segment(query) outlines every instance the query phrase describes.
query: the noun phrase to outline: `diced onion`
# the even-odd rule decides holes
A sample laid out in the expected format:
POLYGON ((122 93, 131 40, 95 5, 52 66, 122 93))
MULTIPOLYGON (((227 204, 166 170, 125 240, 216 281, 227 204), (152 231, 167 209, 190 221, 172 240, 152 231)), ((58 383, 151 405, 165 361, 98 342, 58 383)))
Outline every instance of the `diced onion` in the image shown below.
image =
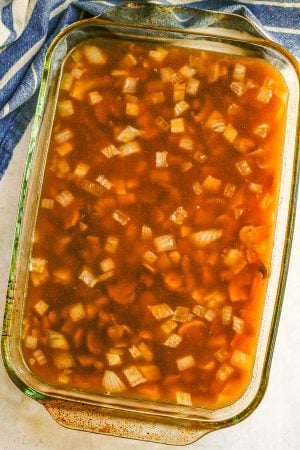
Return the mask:
POLYGON ((142 227, 141 238, 143 240, 147 240, 152 239, 152 232, 151 228, 147 225, 143 225, 142 227))
POLYGON ((177 348, 180 344, 182 341, 182 337, 174 333, 167 338, 163 344, 164 346, 172 348, 177 348))
POLYGON ((175 134, 176 133, 183 133, 185 130, 185 126, 184 119, 182 118, 179 118, 175 119, 171 119, 170 124, 171 122, 171 132, 175 134))
POLYGON ((88 287, 93 288, 96 284, 98 281, 97 277, 94 276, 89 270, 85 269, 84 269, 79 276, 79 279, 83 281, 88 287))
POLYGON ((49 330, 48 333, 49 346, 52 348, 57 349, 65 350, 69 349, 69 345, 65 337, 62 333, 55 331, 49 330))
POLYGON ((130 217, 125 214, 125 213, 120 210, 115 210, 112 215, 113 219, 117 221, 117 222, 123 226, 124 226, 130 221, 130 217))
POLYGON ((35 311, 41 316, 45 315, 49 308, 49 304, 47 303, 42 299, 40 299, 34 306, 35 311))
POLYGON ((30 349, 35 350, 37 347, 38 340, 37 337, 29 335, 27 335, 25 341, 25 347, 30 349))
POLYGON ((67 141, 62 144, 55 147, 55 151, 62 157, 63 157, 69 154, 73 149, 73 145, 71 142, 67 141))
POLYGON ((168 235, 163 235, 156 238, 153 241, 157 251, 159 252, 163 252, 170 251, 176 249, 176 242, 174 236, 171 234, 166 234, 168 235))
POLYGON ((193 166, 193 165, 190 161, 186 161, 182 163, 180 167, 182 172, 184 173, 191 169, 193 166))
POLYGON ((190 238, 196 247, 204 247, 214 242, 220 238, 223 234, 223 231, 220 229, 206 229, 208 230, 201 231, 194 233, 190 236, 190 238))
POLYGON ((97 277, 97 281, 100 283, 104 282, 109 279, 113 277, 114 275, 114 271, 112 270, 110 271, 108 271, 102 274, 97 277))
POLYGON ((112 367, 116 367, 121 365, 122 364, 122 360, 121 356, 117 353, 115 353, 107 352, 105 355, 109 366, 112 367))
POLYGON ((159 91, 157 92, 151 93, 150 98, 151 103, 154 105, 158 105, 165 102, 165 96, 163 91, 159 91))
POLYGON ((194 159, 198 162, 202 164, 207 160, 207 155, 202 153, 203 152, 197 151, 193 156, 194 159))
POLYGON ((156 167, 168 167, 167 157, 168 153, 167 151, 163 151, 161 152, 156 152, 155 156, 156 158, 156 167))
POLYGON ((192 406, 192 402, 191 395, 190 393, 186 392, 177 391, 176 394, 176 400, 178 404, 186 406, 192 406))
POLYGON ((128 68, 131 68, 137 65, 138 62, 135 56, 131 53, 127 53, 122 59, 120 62, 121 65, 128 68))
POLYGON ((94 105, 100 103, 102 101, 103 97, 98 91, 92 91, 88 93, 88 101, 90 105, 94 105))
POLYGON ((124 93, 132 94, 136 92, 137 88, 138 78, 129 77, 125 77, 127 78, 125 79, 122 91, 124 93))
POLYGON ((254 183, 250 183, 248 187, 250 191, 256 194, 262 194, 262 185, 260 184, 254 183))
POLYGON ((69 92, 72 86, 72 85, 74 78, 72 74, 68 73, 64 73, 62 76, 61 82, 60 85, 60 89, 64 90, 68 92, 69 92))
POLYGON ((148 308, 157 321, 158 320, 159 320, 167 318, 173 315, 174 313, 172 309, 165 303, 160 303, 162 304, 151 305, 153 306, 148 305, 148 308))
POLYGON ((180 322, 184 323, 188 321, 190 312, 190 309, 186 307, 176 307, 174 314, 174 315, 172 318, 172 320, 176 322, 180 322))
POLYGON ((149 250, 144 253, 143 258, 147 263, 152 264, 157 260, 157 256, 151 251, 149 250))
POLYGON ((199 181, 195 181, 197 182, 194 182, 192 186, 193 190, 194 191, 196 195, 200 195, 203 191, 201 184, 199 181))
POLYGON ((272 97, 272 91, 269 87, 265 86, 261 86, 259 90, 256 98, 257 100, 258 101, 264 104, 268 104, 270 101, 272 97))
POLYGON ((74 67, 71 72, 71 74, 72 74, 74 78, 79 79, 81 78, 84 72, 84 70, 78 67, 74 67))
POLYGON ((71 139, 74 136, 72 131, 70 129, 66 128, 58 132, 54 135, 54 139, 57 145, 62 144, 67 141, 71 139))
MULTIPOLYGON (((173 98, 174 102, 176 102, 183 101, 185 97, 186 87, 186 83, 182 83, 180 80, 180 83, 174 85, 173 98)), ((173 78, 172 81, 173 83, 173 78)))
POLYGON ((107 57, 103 50, 96 46, 92 45, 85 45, 83 48, 84 53, 86 58, 91 64, 104 65, 105 65, 107 61, 107 57))
POLYGON ((109 253, 113 253, 112 254, 116 252, 119 244, 119 238, 115 236, 109 235, 111 236, 108 236, 106 241, 104 249, 109 253))
POLYGON ((100 262, 100 267, 103 272, 107 272, 112 270, 115 269, 115 264, 112 258, 106 258, 100 262))
POLYGON ((235 164, 237 169, 241 176, 247 176, 251 174, 252 173, 252 169, 251 168, 246 160, 240 160, 235 164))
POLYGON ((102 197, 104 191, 103 187, 98 184, 86 179, 83 179, 81 183, 81 188, 85 191, 97 197, 102 197))
POLYGON ((232 324, 232 328, 236 333, 241 334, 242 334, 244 330, 244 326, 245 324, 244 320, 236 316, 233 316, 232 324))
POLYGON ((188 215, 187 211, 182 207, 181 206, 177 208, 172 215, 169 216, 170 220, 177 224, 182 225, 183 223, 186 219, 188 215))
MULTIPOLYGON (((183 84, 184 79, 180 73, 177 72, 175 73, 171 76, 171 82, 175 85, 173 86, 177 87, 177 85, 183 84)), ((185 85, 184 87, 184 92, 185 90, 185 85)), ((175 90, 174 91, 175 93, 175 90)))
POLYGON ((239 63, 237 63, 234 65, 233 74, 233 79, 240 82, 244 81, 246 73, 246 67, 243 65, 239 63))
POLYGON ((102 380, 102 385, 107 392, 116 393, 124 392, 127 389, 126 386, 116 373, 112 371, 108 370, 107 369, 104 373, 102 380))
POLYGON ((138 368, 142 374, 146 379, 149 382, 153 382, 157 381, 161 379, 161 373, 159 369, 156 365, 150 364, 145 364, 143 365, 139 365, 138 368))
POLYGON ((126 114, 127 116, 136 117, 138 116, 139 108, 138 104, 137 103, 127 102, 126 105, 126 114))
POLYGON ((208 175, 206 179, 204 180, 202 184, 202 188, 209 192, 214 193, 218 192, 219 189, 221 185, 221 180, 212 176, 213 175, 208 175))
POLYGON ((223 364, 222 364, 216 373, 216 378, 218 382, 223 383, 227 381, 232 375, 234 371, 233 367, 226 363, 225 363, 223 364))
POLYGON ((182 100, 180 101, 174 105, 174 112, 175 116, 179 116, 185 112, 190 108, 190 105, 184 100, 182 100))
POLYGON ((215 358, 221 363, 222 363, 228 359, 229 355, 229 353, 227 349, 223 347, 219 348, 214 354, 215 358))
POLYGON ((200 305, 195 305, 192 311, 195 315, 201 318, 205 318, 204 317, 206 313, 206 308, 204 306, 200 305))
POLYGON ((117 140, 120 142, 127 143, 133 141, 136 137, 140 136, 141 132, 137 129, 131 126, 127 126, 117 137, 117 140))
POLYGON ((170 319, 169 319, 163 323, 160 327, 165 334, 169 334, 170 333, 176 329, 178 325, 174 320, 170 319))
POLYGON ((190 78, 187 83, 186 86, 186 92, 187 94, 192 96, 196 96, 199 90, 200 86, 200 81, 196 79, 192 78, 190 78))
POLYGON ((43 258, 36 257, 32 257, 29 263, 29 271, 33 272, 42 273, 45 271, 47 263, 47 260, 43 258))
POLYGON ((155 119, 155 122, 158 127, 164 131, 168 131, 170 129, 170 125, 163 117, 159 116, 155 119))
POLYGON ((124 369, 123 372, 129 383, 131 387, 134 387, 147 381, 145 377, 142 374, 137 367, 133 365, 124 369))
POLYGON ((227 305, 223 307, 222 312, 222 324, 225 325, 230 325, 232 321, 232 306, 228 305, 227 305))
POLYGON ((76 303, 69 308, 69 314, 73 322, 77 322, 81 320, 86 316, 84 308, 82 304, 83 303, 76 303))
POLYGON ((120 146, 119 149, 120 157, 126 157, 133 154, 139 153, 141 150, 141 148, 139 142, 135 141, 131 141, 120 146))
POLYGON ((187 78, 191 78, 196 74, 197 70, 194 68, 188 65, 185 65, 180 68, 179 72, 183 77, 187 78))
POLYGON ((164 68, 160 68, 160 72, 162 80, 165 83, 173 81, 171 80, 172 74, 173 76, 175 72, 174 71, 171 67, 162 67, 164 68))
POLYGON ((41 208, 46 209, 53 209, 54 207, 54 201, 53 199, 43 198, 41 202, 41 208))
POLYGON ((224 196, 230 198, 232 198, 236 189, 236 185, 229 183, 227 183, 224 188, 223 193, 224 196))
POLYGON ((120 70, 116 69, 111 71, 111 76, 117 77, 128 76, 128 70, 120 70))
POLYGON ((207 309, 205 312, 204 317, 207 321, 211 322, 215 319, 216 315, 216 313, 211 309, 207 309))
POLYGON ((113 183, 112 183, 103 175, 99 175, 96 180, 101 186, 107 190, 109 190, 113 187, 113 183))
POLYGON ((239 369, 243 370, 250 371, 252 365, 251 356, 241 351, 236 349, 233 353, 230 360, 231 365, 239 369))
POLYGON ((58 102, 58 114, 62 117, 67 117, 74 114, 74 110, 72 101, 68 99, 66 100, 62 100, 58 102))
POLYGON ((112 144, 102 149, 101 151, 104 156, 109 159, 112 158, 112 157, 120 154, 120 151, 115 147, 116 146, 112 144))
POLYGON ((241 97, 245 93, 247 89, 246 85, 238 81, 233 81, 230 85, 230 89, 239 97, 241 97))
POLYGON ((188 152, 192 152, 194 148, 194 140, 188 136, 184 136, 180 138, 179 144, 179 148, 180 148, 187 151, 188 152))
POLYGON ((222 115, 222 114, 215 110, 215 111, 212 112, 209 117, 205 124, 208 128, 217 133, 223 133, 226 127, 225 121, 222 115))
POLYGON ((84 177, 87 173, 90 167, 86 164, 82 162, 79 162, 76 167, 74 171, 74 177, 80 179, 84 178, 84 177))
POLYGON ((181 358, 177 359, 177 366, 179 371, 183 371, 191 368, 195 366, 196 364, 196 363, 193 356, 192 355, 188 355, 181 358))
POLYGON ((270 125, 267 123, 263 123, 261 124, 260 124, 254 128, 253 133, 257 136, 263 139, 265 139, 269 133, 270 131, 270 125))
POLYGON ((40 349, 39 349, 35 351, 34 350, 33 355, 38 364, 42 366, 43 365, 47 363, 47 360, 42 350, 40 349))
POLYGON ((143 359, 148 362, 152 362, 153 358, 153 353, 151 349, 149 347, 145 342, 141 342, 138 346, 138 348, 140 352, 143 359))
POLYGON ((157 50, 150 50, 149 53, 149 57, 155 61, 158 62, 162 62, 166 57, 168 53, 169 52, 165 49, 160 47, 161 48, 157 48, 157 50))
POLYGON ((238 131, 230 124, 228 124, 225 129, 223 133, 224 138, 231 143, 235 140, 238 134, 238 131))

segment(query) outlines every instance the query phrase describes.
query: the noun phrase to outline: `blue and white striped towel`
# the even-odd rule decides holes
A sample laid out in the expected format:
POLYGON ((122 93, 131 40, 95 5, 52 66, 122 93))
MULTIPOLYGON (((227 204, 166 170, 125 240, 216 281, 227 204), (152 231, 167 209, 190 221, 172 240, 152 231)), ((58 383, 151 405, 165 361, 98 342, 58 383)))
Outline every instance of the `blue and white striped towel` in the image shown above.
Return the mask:
MULTIPOLYGON (((0 0, 0 179, 3 174, 10 160, 14 148, 20 139, 34 112, 36 104, 38 90, 42 74, 44 56, 49 45, 58 32, 66 26, 85 17, 92 15, 101 15, 116 6, 126 2, 119 0, 106 1, 96 0, 0 0)), ((175 5, 237 13, 250 18, 272 38, 288 48, 296 57, 300 58, 300 2, 295 0, 286 1, 276 0, 249 0, 241 2, 236 1, 204 0, 193 1, 181 0, 150 0, 136 3, 150 3, 175 5)))

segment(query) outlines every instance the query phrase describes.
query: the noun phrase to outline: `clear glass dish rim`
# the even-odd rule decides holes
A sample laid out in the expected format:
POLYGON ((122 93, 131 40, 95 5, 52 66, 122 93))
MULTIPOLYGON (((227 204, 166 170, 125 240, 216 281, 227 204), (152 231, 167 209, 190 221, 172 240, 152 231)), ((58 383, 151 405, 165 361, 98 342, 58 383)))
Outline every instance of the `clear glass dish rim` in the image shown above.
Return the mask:
MULTIPOLYGON (((45 61, 42 81, 35 116, 21 190, 12 255, 9 277, 9 281, 2 338, 2 351, 4 363, 7 371, 14 382, 21 390, 34 399, 46 402, 63 398, 67 401, 81 401, 67 396, 43 394, 26 385, 13 370, 10 364, 10 357, 8 345, 9 336, 8 332, 13 310, 14 287, 17 261, 19 250, 20 228, 32 164, 33 156, 36 145, 37 137, 41 127, 47 90, 49 81, 48 76, 53 54, 59 41, 74 30, 90 25, 112 27, 125 27, 131 29, 140 30, 162 31, 199 36, 205 38, 216 37, 221 40, 229 40, 238 43, 257 44, 261 46, 274 49, 286 58, 293 67, 299 79, 299 65, 293 56, 282 46, 272 41, 253 37, 245 39, 205 33, 188 29, 180 29, 165 27, 137 25, 112 21, 96 17, 79 21, 67 27, 57 35, 48 49, 45 61)), ((145 409, 131 408, 127 409, 134 412, 196 421, 211 429, 225 427, 241 421, 254 411, 263 397, 267 386, 275 341, 278 328, 288 270, 288 265, 291 252, 292 240, 295 219, 297 194, 299 174, 299 112, 298 110, 297 128, 298 143, 296 138, 294 151, 293 174, 293 179, 288 210, 288 219, 285 231, 285 241, 281 267, 273 315, 269 333, 267 349, 264 358, 263 368, 258 389, 253 401, 238 414, 227 419, 215 421, 191 416, 185 408, 180 408, 174 413, 166 413, 162 411, 153 411, 147 407, 147 403, 145 401, 145 409)), ((98 402, 99 406, 114 409, 126 410, 126 406, 98 402)), ((86 405, 96 403, 87 402, 86 405)), ((171 409, 174 405, 170 405, 171 409)))

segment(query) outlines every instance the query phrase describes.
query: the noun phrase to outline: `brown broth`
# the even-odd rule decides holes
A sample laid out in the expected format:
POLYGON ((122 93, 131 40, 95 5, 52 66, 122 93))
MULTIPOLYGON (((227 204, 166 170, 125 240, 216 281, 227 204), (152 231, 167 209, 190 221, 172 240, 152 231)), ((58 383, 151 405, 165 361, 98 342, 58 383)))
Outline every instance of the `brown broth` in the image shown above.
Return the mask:
POLYGON ((267 280, 269 275, 285 119, 286 87, 278 72, 270 65, 259 60, 177 47, 157 47, 153 44, 96 40, 81 45, 71 53, 64 64, 36 227, 24 321, 23 354, 31 370, 46 383, 97 392, 213 408, 232 403, 245 391, 251 377, 267 280), (175 118, 185 131, 177 132, 175 118))

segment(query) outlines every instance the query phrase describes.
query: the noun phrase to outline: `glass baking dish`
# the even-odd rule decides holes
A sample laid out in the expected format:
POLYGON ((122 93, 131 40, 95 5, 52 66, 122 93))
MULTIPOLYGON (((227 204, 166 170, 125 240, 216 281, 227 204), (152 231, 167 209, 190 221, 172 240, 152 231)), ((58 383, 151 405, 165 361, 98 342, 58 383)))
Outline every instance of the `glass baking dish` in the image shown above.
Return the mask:
POLYGON ((48 51, 21 192, 11 265, 2 339, 3 358, 10 377, 23 392, 44 405, 57 422, 67 427, 131 438, 182 445, 192 442, 210 431, 235 424, 247 417, 257 406, 263 397, 267 384, 283 298, 291 246, 296 203, 296 194, 299 165, 298 157, 299 121, 299 68, 296 61, 285 49, 266 39, 261 39, 259 30, 250 22, 234 15, 211 13, 181 8, 165 8, 151 6, 151 13, 143 25, 134 25, 141 20, 145 7, 129 7, 119 9, 106 19, 95 18, 82 21, 67 28, 55 39, 48 51), (72 49, 82 42, 95 36, 105 40, 111 38, 128 41, 170 44, 227 54, 257 58, 272 64, 283 77, 289 91, 281 170, 277 216, 271 262, 271 272, 267 287, 255 360, 250 383, 242 396, 232 404, 218 409, 200 408, 111 396, 44 383, 35 377, 25 362, 21 349, 22 327, 28 280, 28 263, 31 255, 34 229, 41 192, 53 121, 62 69, 65 59, 72 49), (190 19, 189 28, 181 29, 182 17, 190 19))

